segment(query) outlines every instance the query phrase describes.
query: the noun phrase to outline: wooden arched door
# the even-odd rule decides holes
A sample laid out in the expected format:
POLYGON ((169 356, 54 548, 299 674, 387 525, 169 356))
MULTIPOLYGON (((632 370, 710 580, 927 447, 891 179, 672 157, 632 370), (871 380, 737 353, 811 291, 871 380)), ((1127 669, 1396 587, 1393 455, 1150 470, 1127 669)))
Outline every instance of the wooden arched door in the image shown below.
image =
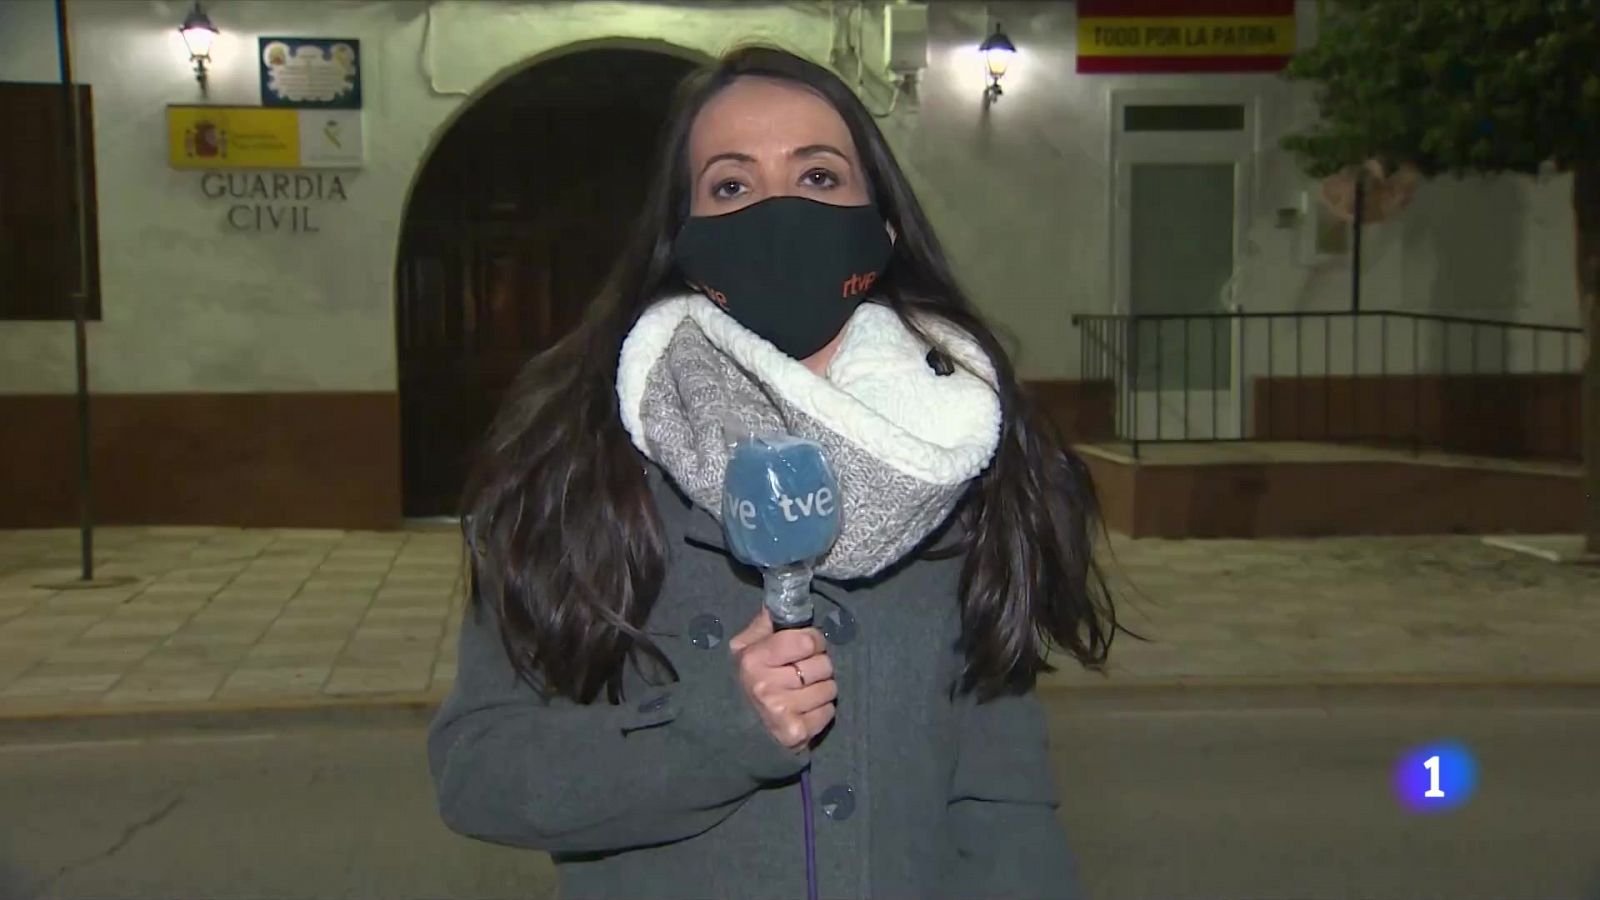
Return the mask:
POLYGON ((491 90, 458 119, 425 164, 413 192, 403 228, 396 279, 404 512, 409 518, 455 515, 470 455, 492 417, 507 386, 524 363, 573 328, 619 252, 642 198, 672 90, 692 64, 676 57, 636 50, 596 50, 577 53, 534 66, 491 90))

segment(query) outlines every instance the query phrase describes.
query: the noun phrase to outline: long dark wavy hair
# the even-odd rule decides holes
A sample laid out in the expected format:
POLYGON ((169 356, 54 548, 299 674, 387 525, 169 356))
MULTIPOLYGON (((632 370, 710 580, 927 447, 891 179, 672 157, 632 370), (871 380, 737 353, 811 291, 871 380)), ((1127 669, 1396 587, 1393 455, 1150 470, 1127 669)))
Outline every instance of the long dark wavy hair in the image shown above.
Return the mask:
POLYGON ((913 316, 937 316, 973 334, 993 362, 1003 417, 1000 442, 991 465, 971 484, 958 509, 966 554, 959 585, 965 666, 957 689, 987 697, 1027 689, 1051 667, 1046 658, 1052 644, 1092 669, 1103 665, 1117 628, 1114 607, 1091 555, 1099 529, 1098 506, 1088 470, 1024 394, 1006 353, 960 289, 931 226, 869 111, 842 81, 823 67, 780 50, 747 47, 686 78, 669 119, 650 192, 624 251, 578 327, 520 372, 484 441, 464 492, 462 520, 469 551, 474 603, 498 616, 506 650, 520 675, 546 693, 590 703, 604 692, 611 703, 621 700, 624 667, 650 659, 672 672, 669 662, 642 630, 663 580, 667 547, 639 454, 622 427, 615 381, 622 341, 643 311, 660 298, 684 290, 672 260, 674 242, 691 206, 687 138, 697 114, 711 97, 741 76, 760 76, 802 85, 825 98, 848 125, 877 206, 897 235, 891 260, 877 287, 880 298, 917 332, 913 316))

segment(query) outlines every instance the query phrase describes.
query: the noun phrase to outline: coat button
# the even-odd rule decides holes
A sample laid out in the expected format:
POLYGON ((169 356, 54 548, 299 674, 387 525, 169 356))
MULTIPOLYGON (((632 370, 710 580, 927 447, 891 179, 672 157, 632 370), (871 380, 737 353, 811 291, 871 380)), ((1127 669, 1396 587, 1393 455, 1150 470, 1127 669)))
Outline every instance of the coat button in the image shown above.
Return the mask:
POLYGON ((843 608, 835 606, 827 614, 822 617, 819 628, 829 642, 841 646, 851 643, 856 637, 858 633, 857 623, 853 615, 843 608))
POLYGON ((640 704, 637 709, 640 714, 650 714, 658 712, 665 708, 668 702, 666 696, 659 696, 653 699, 648 700, 640 704))
POLYGON ((703 614, 695 617, 689 622, 688 631, 690 642, 695 646, 704 650, 714 649, 722 644, 724 636, 723 626, 718 617, 710 614, 703 614))
POLYGON ((853 790, 849 784, 840 784, 829 787, 822 792, 819 798, 822 811, 830 820, 841 822, 849 819, 854 813, 856 806, 856 802, 853 790))

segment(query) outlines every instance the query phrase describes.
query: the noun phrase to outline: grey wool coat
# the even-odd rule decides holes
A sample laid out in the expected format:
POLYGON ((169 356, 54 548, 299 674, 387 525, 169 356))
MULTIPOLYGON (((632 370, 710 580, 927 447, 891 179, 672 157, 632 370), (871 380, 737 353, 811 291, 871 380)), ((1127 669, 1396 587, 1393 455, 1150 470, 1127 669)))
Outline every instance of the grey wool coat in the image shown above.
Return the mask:
POLYGON ((741 692, 726 642, 761 609, 761 588, 726 553, 718 521, 686 500, 653 465, 648 474, 664 526, 670 553, 663 586, 645 629, 676 667, 680 680, 653 685, 630 672, 623 704, 579 705, 538 692, 516 678, 502 648, 493 612, 469 608, 460 639, 458 679, 429 730, 429 757, 441 815, 450 828, 478 839, 548 851, 558 866, 563 898, 795 900, 806 892, 800 771, 811 766, 819 892, 825 898, 1062 898, 1078 896, 1048 760, 1045 718, 1036 695, 1009 696, 981 704, 948 690, 960 669, 957 581, 961 560, 913 560, 870 583, 817 583, 816 616, 837 671, 837 721, 808 753, 792 753, 769 736, 741 692))

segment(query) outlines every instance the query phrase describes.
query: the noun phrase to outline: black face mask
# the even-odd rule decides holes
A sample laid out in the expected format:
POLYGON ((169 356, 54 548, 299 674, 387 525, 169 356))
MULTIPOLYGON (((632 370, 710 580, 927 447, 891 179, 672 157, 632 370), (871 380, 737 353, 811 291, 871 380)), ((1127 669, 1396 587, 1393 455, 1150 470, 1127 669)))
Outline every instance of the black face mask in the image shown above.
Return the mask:
POLYGON ((681 273, 745 327, 797 360, 818 352, 838 334, 886 267, 893 248, 882 218, 874 206, 836 206, 798 197, 775 197, 725 215, 690 218, 680 232, 673 257, 681 273))

